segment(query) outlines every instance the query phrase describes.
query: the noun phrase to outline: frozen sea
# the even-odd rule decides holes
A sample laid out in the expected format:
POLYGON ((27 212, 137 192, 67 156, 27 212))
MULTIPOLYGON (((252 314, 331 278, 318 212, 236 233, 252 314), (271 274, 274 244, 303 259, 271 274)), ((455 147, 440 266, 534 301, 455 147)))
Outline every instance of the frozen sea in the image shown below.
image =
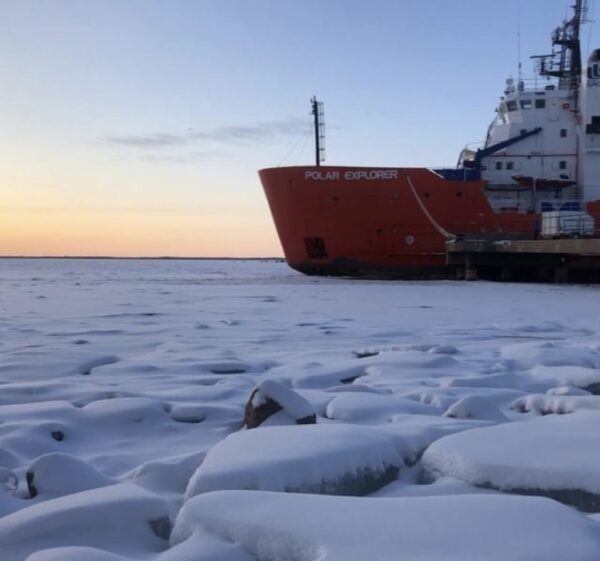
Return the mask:
POLYGON ((0 259, 0 561, 235 561, 484 560, 600 560, 600 287, 452 282, 385 282, 305 277, 278 261, 74 260, 0 259), (281 409, 255 429, 244 428, 245 406, 256 387, 255 407, 274 399, 281 409), (305 413, 315 414, 316 424, 296 424, 305 413))

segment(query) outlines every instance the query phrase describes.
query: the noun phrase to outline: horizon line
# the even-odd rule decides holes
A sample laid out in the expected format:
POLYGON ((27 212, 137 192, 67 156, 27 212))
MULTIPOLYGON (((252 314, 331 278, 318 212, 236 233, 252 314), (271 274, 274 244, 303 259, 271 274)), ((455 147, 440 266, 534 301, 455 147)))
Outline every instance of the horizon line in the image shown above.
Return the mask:
POLYGON ((284 257, 234 257, 220 256, 216 257, 202 256, 112 256, 108 255, 104 256, 95 256, 83 255, 79 256, 65 255, 44 256, 34 255, 0 255, 0 260, 17 259, 63 259, 74 260, 78 259, 85 260, 239 260, 237 261, 248 260, 281 261, 285 260, 284 257))

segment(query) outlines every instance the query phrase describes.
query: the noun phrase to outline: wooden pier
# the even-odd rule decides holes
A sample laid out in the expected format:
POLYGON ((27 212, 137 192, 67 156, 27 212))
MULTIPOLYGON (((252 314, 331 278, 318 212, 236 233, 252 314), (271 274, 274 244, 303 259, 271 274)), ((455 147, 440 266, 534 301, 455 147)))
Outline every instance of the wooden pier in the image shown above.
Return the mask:
POLYGON ((588 239, 474 239, 450 241, 446 243, 446 263, 456 268, 458 278, 468 280, 482 279, 508 281, 550 282, 563 283, 567 282, 600 283, 600 239, 588 239))

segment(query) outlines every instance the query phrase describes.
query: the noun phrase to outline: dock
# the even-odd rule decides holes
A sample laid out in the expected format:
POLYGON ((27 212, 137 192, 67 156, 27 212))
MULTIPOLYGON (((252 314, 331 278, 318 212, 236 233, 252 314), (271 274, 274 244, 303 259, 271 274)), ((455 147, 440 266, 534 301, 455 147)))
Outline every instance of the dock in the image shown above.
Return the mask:
POLYGON ((485 279, 490 280, 568 283, 600 283, 600 238, 562 239, 481 239, 470 239, 454 240, 446 242, 446 264, 456 268, 457 278, 467 280, 485 279))

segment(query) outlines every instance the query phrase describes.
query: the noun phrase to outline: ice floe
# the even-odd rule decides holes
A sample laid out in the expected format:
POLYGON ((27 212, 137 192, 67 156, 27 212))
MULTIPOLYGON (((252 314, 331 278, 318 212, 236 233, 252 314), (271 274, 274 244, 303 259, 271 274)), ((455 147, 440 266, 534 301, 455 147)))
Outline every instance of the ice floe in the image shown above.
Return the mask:
POLYGON ((188 499, 197 494, 216 490, 233 489, 249 489, 348 495, 364 495, 374 491, 393 480, 404 463, 396 449, 391 438, 370 428, 342 424, 318 424, 292 426, 268 427, 244 431, 230 435, 212 448, 190 481, 185 495, 188 499))
POLYGON ((255 558, 276 561, 334 561, 342 559, 346 561, 417 559, 440 561, 470 559, 487 561, 561 559, 588 561, 596 560, 600 542, 600 525, 550 499, 493 495, 470 495, 435 497, 368 499, 246 491, 224 491, 198 496, 187 503, 179 514, 171 538, 172 545, 194 538, 194 533, 209 531, 224 537, 230 542, 242 544, 255 558))
POLYGON ((425 452, 422 459, 424 469, 434 475, 450 476, 477 485, 514 493, 549 496, 585 511, 600 512, 600 473, 597 468, 600 462, 600 434, 597 430, 600 419, 600 411, 582 411, 571 415, 553 415, 535 418, 529 421, 508 423, 466 431, 437 440, 425 452))

